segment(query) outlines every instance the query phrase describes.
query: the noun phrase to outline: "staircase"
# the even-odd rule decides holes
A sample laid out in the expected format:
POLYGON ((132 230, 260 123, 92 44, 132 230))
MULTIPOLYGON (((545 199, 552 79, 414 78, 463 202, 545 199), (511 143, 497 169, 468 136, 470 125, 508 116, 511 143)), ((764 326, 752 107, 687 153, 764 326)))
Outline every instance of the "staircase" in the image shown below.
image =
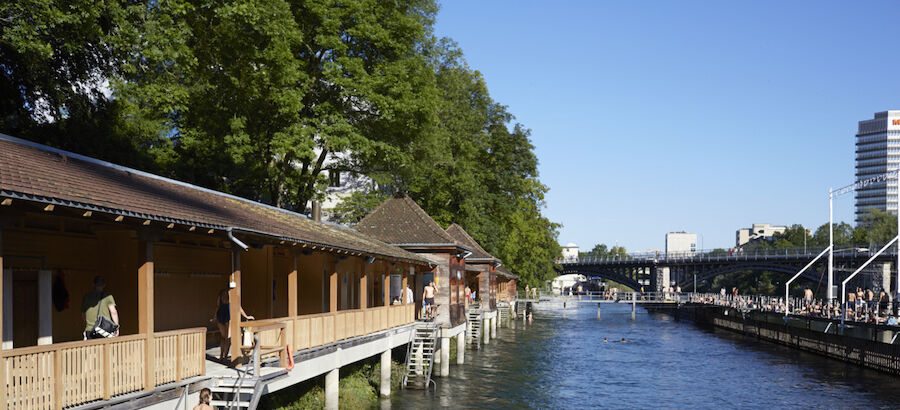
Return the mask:
POLYGON ((509 303, 504 301, 505 302, 498 302, 497 308, 498 306, 499 323, 504 324, 508 323, 510 314, 510 307, 509 303))
POLYGON ((517 317, 521 317, 525 314, 526 310, 526 306, 527 302, 521 301, 517 301, 516 304, 516 313, 517 317))
POLYGON ((213 398, 210 405, 217 409, 228 409, 232 410, 247 409, 254 410, 259 402, 262 384, 259 382, 259 378, 243 375, 240 377, 234 377, 220 378, 216 386, 211 387, 213 398))
POLYGON ((483 316, 481 309, 474 308, 470 308, 467 313, 468 331, 467 338, 470 343, 476 343, 479 347, 481 343, 482 318, 483 316))
POLYGON ((410 343, 408 344, 406 374, 403 376, 402 385, 405 388, 414 388, 427 389, 431 383, 431 376, 434 363, 434 356, 438 341, 438 334, 439 328, 437 324, 433 322, 417 322, 415 329, 412 333, 410 343))

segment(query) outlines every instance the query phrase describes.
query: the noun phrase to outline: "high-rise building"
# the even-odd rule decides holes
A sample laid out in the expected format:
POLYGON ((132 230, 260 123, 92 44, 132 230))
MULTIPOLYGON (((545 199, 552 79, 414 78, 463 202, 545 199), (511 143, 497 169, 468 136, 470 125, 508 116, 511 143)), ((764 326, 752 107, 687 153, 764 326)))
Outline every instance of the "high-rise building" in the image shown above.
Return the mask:
MULTIPOLYGON (((860 121, 858 125, 858 132, 856 136, 856 181, 864 180, 878 176, 890 171, 896 171, 900 162, 900 109, 875 113, 874 118, 869 120, 860 121)), ((855 219, 857 224, 861 223, 869 209, 875 209, 892 212, 897 212, 897 179, 891 179, 868 184, 856 190, 856 200, 855 219)))

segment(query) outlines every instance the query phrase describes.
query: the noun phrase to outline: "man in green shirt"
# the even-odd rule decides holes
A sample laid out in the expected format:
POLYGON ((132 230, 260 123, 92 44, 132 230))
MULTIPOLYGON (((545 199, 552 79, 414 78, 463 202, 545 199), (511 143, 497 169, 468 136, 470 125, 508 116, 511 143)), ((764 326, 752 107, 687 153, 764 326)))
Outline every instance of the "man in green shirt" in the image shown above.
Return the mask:
MULTIPOLYGON (((85 323, 84 340, 95 338, 93 330, 98 314, 108 318, 118 325, 119 320, 115 302, 113 296, 105 292, 105 279, 98 275, 93 279, 94 290, 86 294, 83 298, 81 310, 85 323)), ((120 331, 116 330, 114 336, 118 336, 120 331)))

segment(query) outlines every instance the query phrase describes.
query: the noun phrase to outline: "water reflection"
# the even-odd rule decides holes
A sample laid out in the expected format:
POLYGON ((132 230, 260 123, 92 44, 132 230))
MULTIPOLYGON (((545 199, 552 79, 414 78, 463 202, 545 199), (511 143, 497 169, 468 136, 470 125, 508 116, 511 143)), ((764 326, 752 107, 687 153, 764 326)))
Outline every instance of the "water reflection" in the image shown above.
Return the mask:
POLYGON ((436 392, 427 394, 414 390, 397 392, 387 404, 395 408, 553 408, 612 407, 647 408, 667 407, 722 408, 797 407, 886 408, 900 402, 900 379, 880 373, 722 331, 701 329, 688 322, 677 322, 667 314, 650 314, 639 307, 635 321, 631 320, 631 307, 622 305, 604 306, 598 319, 596 307, 583 307, 562 312, 537 311, 532 325, 517 321, 515 327, 498 329, 498 338, 480 350, 467 350, 465 366, 450 365, 450 378, 437 378, 436 392))

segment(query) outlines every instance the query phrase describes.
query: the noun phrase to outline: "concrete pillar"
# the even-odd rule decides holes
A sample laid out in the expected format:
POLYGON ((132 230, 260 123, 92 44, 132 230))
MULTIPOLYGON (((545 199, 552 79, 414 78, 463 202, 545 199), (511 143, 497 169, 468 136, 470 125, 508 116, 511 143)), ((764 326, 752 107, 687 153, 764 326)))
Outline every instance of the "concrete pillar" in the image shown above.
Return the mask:
POLYGON ((441 344, 440 355, 441 359, 440 368, 440 376, 445 377, 449 376, 450 352, 450 337, 441 337, 441 344))
POLYGON ((381 353, 380 360, 381 375, 380 388, 380 395, 384 397, 390 396, 391 392, 391 350, 389 349, 381 353))
MULTIPOLYGON (((434 351, 433 355, 435 363, 440 364, 442 361, 441 353, 443 349, 443 347, 441 344, 440 335, 438 335, 438 337, 436 341, 436 346, 434 346, 434 351)), ((434 374, 438 375, 438 372, 434 374)))
POLYGON ((12 286, 13 280, 13 274, 11 269, 3 269, 2 288, 2 350, 13 349, 13 313, 12 309, 13 305, 13 291, 12 286))
POLYGON ((483 338, 483 343, 485 344, 489 344, 490 342, 490 330, 489 328, 490 324, 490 320, 485 318, 484 317, 481 329, 482 330, 483 338))
POLYGON ((39 320, 38 345, 48 345, 53 343, 52 326, 52 294, 51 290, 52 286, 52 275, 50 270, 42 270, 38 272, 38 292, 39 320))
POLYGON ((457 336, 457 356, 456 363, 461 365, 465 363, 465 351, 466 343, 465 339, 466 335, 462 333, 457 336))
POLYGON ((339 368, 335 368, 327 373, 325 379, 325 409, 334 410, 338 410, 339 394, 339 368))
POLYGON ((491 333, 491 338, 492 338, 496 339, 498 322, 498 317, 495 316, 495 317, 491 319, 491 327, 490 325, 491 333))

